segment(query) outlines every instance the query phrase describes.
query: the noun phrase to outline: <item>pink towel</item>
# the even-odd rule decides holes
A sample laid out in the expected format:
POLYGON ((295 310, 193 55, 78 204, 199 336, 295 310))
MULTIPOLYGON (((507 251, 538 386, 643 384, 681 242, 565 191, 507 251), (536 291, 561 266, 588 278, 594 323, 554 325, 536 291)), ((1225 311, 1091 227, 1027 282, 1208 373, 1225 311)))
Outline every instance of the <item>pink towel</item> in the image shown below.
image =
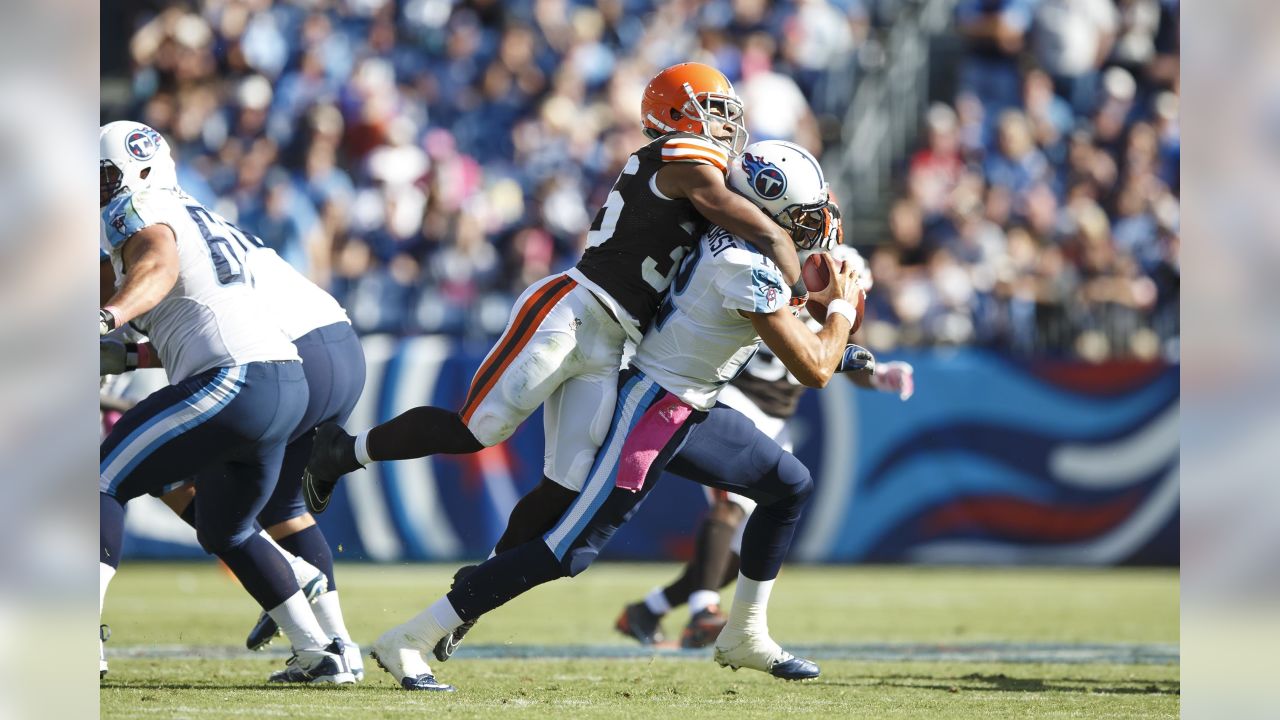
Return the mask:
POLYGON ((641 490, 651 467, 661 450, 665 448, 676 432, 692 414, 692 408, 674 395, 668 393, 647 410, 629 434, 622 449, 615 483, 617 487, 635 492, 641 490))

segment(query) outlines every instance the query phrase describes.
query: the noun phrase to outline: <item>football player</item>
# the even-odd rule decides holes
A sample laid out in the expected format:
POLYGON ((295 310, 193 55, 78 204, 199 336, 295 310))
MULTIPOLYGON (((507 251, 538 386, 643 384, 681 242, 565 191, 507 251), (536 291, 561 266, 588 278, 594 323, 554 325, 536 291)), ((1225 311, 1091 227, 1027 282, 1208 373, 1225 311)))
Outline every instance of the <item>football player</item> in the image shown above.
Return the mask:
MULTIPOLYGON (((660 624, 664 615, 688 601, 690 618, 679 640, 682 648, 700 648, 712 645, 728 618, 720 610, 720 590, 737 578, 742 535, 756 502, 747 497, 705 487, 710 508, 696 532, 694 552, 679 577, 666 586, 653 589, 644 599, 626 606, 615 623, 616 630, 647 645, 665 641, 660 624)), ((743 414, 787 452, 793 451, 788 425, 806 388, 767 347, 763 347, 721 392, 717 400, 743 414)), ((914 391, 913 369, 906 361, 872 362, 864 371, 847 373, 846 377, 860 387, 898 394, 905 402, 914 391)), ((849 246, 837 245, 831 250, 834 258, 852 263, 863 291, 871 289, 872 281, 864 260, 849 246)), ((813 330, 819 326, 810 318, 807 322, 813 330)))
MULTIPOLYGON (((452 590, 412 619, 387 631, 374 643, 371 655, 408 690, 452 689, 436 680, 423 654, 463 625, 543 582, 582 573, 653 488, 664 469, 706 485, 753 498, 760 504, 745 529, 737 590, 728 622, 716 643, 716 659, 722 666, 753 668, 786 679, 808 679, 820 674, 816 664, 785 652, 768 634, 766 611, 769 595, 813 485, 807 469, 741 414, 715 401, 720 390, 754 355, 762 340, 803 384, 823 387, 837 371, 863 370, 871 360, 866 350, 845 344, 857 313, 851 301, 858 291, 853 271, 824 256, 833 281, 815 299, 827 306, 828 318, 816 334, 791 312, 789 286, 776 264, 727 230, 712 225, 683 262, 667 296, 619 382, 621 388, 610 428, 582 489, 559 520, 545 534, 499 553, 457 579, 452 590)), ((752 199, 804 249, 826 241, 830 227, 827 188, 816 159, 794 144, 768 140, 751 146, 734 162, 728 180, 735 190, 752 199)))
POLYGON ((536 282, 518 300, 505 331, 478 369, 460 411, 421 406, 353 437, 334 424, 320 426, 304 482, 304 496, 312 513, 325 510, 339 477, 374 461, 420 458, 439 453, 472 453, 505 440, 538 407, 543 404, 546 445, 543 479, 512 511, 499 551, 515 544, 508 539, 534 537, 555 522, 580 490, 609 427, 617 395, 617 380, 625 341, 638 341, 651 325, 661 299, 687 251, 712 221, 754 245, 777 264, 788 285, 803 289, 798 258, 788 235, 751 203, 725 186, 730 161, 746 144, 742 104, 725 76, 708 65, 685 63, 662 70, 647 85, 641 105, 642 125, 652 141, 630 156, 588 232, 588 248, 574 269, 536 282))
POLYGON ((147 366, 152 352, 164 367, 171 382, 122 414, 100 448, 100 607, 120 559, 125 503, 178 478, 195 477, 199 499, 193 518, 201 547, 220 558, 287 635, 295 652, 288 671, 298 679, 310 682, 353 683, 342 639, 326 636, 284 557, 259 534, 255 519, 272 498, 289 439, 307 412, 310 393, 297 349, 275 318, 264 315, 268 297, 256 287, 255 266, 246 259, 251 248, 260 244, 180 190, 167 142, 154 129, 134 122, 116 122, 100 128, 101 244, 112 265, 116 288, 99 313, 100 337, 128 324, 151 340, 121 361, 112 340, 100 340, 101 359, 117 358, 120 365, 147 366))
MULTIPOLYGON (((365 381, 365 364, 362 346, 340 304, 286 262, 272 249, 252 243, 244 255, 264 306, 292 340, 301 358, 309 392, 307 409, 301 422, 293 431, 282 462, 279 480, 271 497, 257 518, 265 536, 287 558, 327 637, 343 638, 347 660, 357 681, 363 678, 363 665, 359 647, 351 639, 342 616, 330 546, 301 498, 301 473, 309 455, 315 427, 322 422, 347 419, 359 397, 365 381)), ((155 351, 146 343, 102 342, 102 373, 113 374, 135 369, 140 357, 147 366, 160 366, 155 351)), ((193 525, 196 511, 194 482, 180 481, 167 485, 161 499, 183 520, 193 525)), ((245 645, 252 650, 264 649, 280 631, 278 625, 264 611, 250 632, 245 645)), ((275 681, 294 681, 300 676, 291 666, 272 676, 275 681)), ((104 293, 113 287, 114 276, 108 264, 104 270, 104 293)))

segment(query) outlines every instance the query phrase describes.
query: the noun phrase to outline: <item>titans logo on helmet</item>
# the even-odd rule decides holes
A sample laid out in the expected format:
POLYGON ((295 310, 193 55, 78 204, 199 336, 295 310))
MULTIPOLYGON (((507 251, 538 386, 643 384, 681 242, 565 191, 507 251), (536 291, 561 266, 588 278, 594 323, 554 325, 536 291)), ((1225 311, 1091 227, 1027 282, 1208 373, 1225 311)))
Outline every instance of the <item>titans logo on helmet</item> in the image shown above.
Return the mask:
POLYGON ((743 155, 742 165, 750 179, 750 184, 757 195, 766 200, 774 200, 780 197, 785 193, 787 185, 786 175, 775 165, 748 153, 743 155))
POLYGON ((128 134, 125 140, 126 149, 130 155, 140 161, 145 161, 154 156, 159 146, 159 137, 156 132, 147 128, 139 128, 128 134))

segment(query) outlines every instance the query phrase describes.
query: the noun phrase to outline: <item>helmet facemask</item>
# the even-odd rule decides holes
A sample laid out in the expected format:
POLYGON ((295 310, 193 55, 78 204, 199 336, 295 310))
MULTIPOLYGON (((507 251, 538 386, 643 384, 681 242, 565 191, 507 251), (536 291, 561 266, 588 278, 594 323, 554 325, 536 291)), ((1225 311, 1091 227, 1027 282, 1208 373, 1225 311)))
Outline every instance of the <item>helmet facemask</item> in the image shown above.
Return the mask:
POLYGON ((123 191, 128 190, 124 182, 124 173, 112 160, 102 159, 100 163, 100 207, 105 207, 111 199, 123 191))
POLYGON ((726 147, 731 156, 737 156, 743 151, 748 143, 749 135, 743 120, 744 110, 742 101, 737 96, 711 92, 695 93, 689 84, 685 83, 683 87, 689 99, 681 108, 679 112, 702 125, 702 134, 713 141, 726 147), (713 135, 713 127, 718 124, 722 124, 731 130, 731 136, 726 140, 713 135))
POLYGON ((825 199, 818 202, 803 205, 799 204, 790 206, 772 218, 772 219, 789 232, 796 247, 801 250, 809 250, 828 247, 832 239, 834 218, 829 210, 830 203, 825 199))

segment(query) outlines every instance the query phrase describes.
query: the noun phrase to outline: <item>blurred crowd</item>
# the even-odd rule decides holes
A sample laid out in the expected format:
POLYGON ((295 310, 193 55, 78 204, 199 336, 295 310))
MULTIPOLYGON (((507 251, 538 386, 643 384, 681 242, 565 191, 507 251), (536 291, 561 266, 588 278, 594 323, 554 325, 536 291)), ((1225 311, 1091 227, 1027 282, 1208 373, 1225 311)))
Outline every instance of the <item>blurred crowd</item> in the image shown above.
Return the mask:
POLYGON ((639 102, 645 84, 661 67, 695 59, 722 70, 750 105, 749 128, 754 138, 788 137, 820 153, 825 129, 836 132, 852 87, 845 73, 866 25, 858 0, 771 4, 762 0, 691 0, 657 3, 650 0, 206 0, 197 6, 175 5, 142 19, 130 41, 134 116, 164 132, 174 145, 184 189, 256 234, 336 295, 362 332, 438 332, 486 337, 501 330, 514 298, 531 282, 577 262, 590 224, 629 154, 647 142, 640 129, 639 102))
MULTIPOLYGON (((893 19, 895 7, 924 0, 514 0, 205 0, 165 7, 139 18, 129 42, 132 104, 127 113, 163 131, 174 146, 184 189, 258 236, 340 298, 360 332, 443 333, 486 338, 501 330, 513 300, 530 282, 575 263, 595 214, 629 153, 645 143, 637 113, 646 80, 667 64, 696 59, 723 70, 745 101, 751 139, 791 138, 817 154, 838 144, 855 85, 860 48, 893 19)), ((874 346, 963 343, 1090 357, 1155 355, 1177 336, 1178 165, 1176 0, 959 0, 954 26, 967 42, 956 101, 929 108, 926 142, 902 170, 903 192, 891 209, 889 238, 854 238, 870 253, 877 283, 868 301, 867 342, 874 346)))
POLYGON ((877 284, 868 307, 869 344, 983 344, 1026 353, 1067 355, 1087 359, 1177 357, 1179 327, 1179 140, 1178 0, 960 0, 955 11, 955 28, 966 43, 959 74, 959 91, 953 103, 935 103, 927 111, 925 141, 903 169, 901 193, 889 212, 890 242, 877 248, 870 259, 877 284))

